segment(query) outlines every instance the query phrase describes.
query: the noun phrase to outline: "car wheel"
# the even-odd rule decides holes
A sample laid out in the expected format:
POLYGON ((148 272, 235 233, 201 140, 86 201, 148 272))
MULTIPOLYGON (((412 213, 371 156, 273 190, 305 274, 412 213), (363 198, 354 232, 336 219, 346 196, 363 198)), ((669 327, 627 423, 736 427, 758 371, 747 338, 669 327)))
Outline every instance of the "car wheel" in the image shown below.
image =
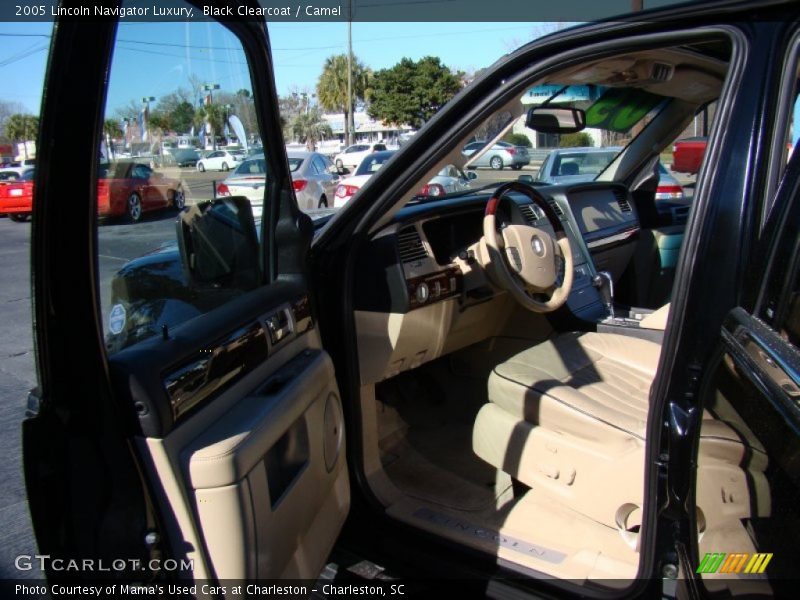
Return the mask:
POLYGON ((143 211, 140 196, 136 193, 132 193, 127 200, 126 209, 126 213, 129 220, 134 223, 139 221, 141 219, 143 211))
POLYGON ((521 170, 523 166, 524 165, 518 164, 514 164, 516 165, 512 165, 512 169, 515 170, 521 170))
POLYGON ((229 171, 229 167, 227 163, 225 162, 223 162, 222 165, 222 171, 226 172, 229 171))
POLYGON ((339 171, 340 170, 343 169, 343 164, 341 159, 337 159, 335 162, 335 165, 339 171))
POLYGON ((503 161, 501 157, 497 156, 493 156, 490 161, 490 167, 495 170, 502 170, 504 165, 503 166, 503 161))
POLYGON ((179 187, 179 189, 172 191, 171 198, 171 203, 172 207, 179 211, 183 209, 185 205, 185 196, 183 191, 179 187))
POLYGON ((327 199, 325 195, 321 195, 318 205, 318 208, 326 208, 328 207, 328 203, 327 199))
POLYGON ((198 162, 197 165, 197 170, 202 173, 205 172, 205 167, 203 163, 202 162, 198 162))
POLYGON ((24 222, 28 220, 29 215, 26 213, 10 213, 9 216, 10 219, 15 222, 24 222))

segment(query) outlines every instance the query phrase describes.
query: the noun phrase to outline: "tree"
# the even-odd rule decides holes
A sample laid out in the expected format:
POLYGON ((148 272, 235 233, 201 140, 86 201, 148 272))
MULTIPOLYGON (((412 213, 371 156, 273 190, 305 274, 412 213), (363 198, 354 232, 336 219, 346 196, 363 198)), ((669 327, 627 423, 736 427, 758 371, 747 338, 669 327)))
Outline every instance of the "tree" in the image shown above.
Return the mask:
POLYGON ((11 115, 24 112, 24 108, 22 104, 18 102, 0 101, 0 138, 8 138, 5 129, 5 125, 8 119, 11 115))
POLYGON ((114 119, 105 119, 103 126, 103 130, 106 140, 106 147, 112 156, 114 155, 114 148, 113 141, 116 137, 118 139, 123 137, 124 133, 118 121, 114 119))
POLYGON ((533 147, 529 137, 521 133, 509 133, 504 137, 504 141, 512 144, 518 146, 523 146, 527 148, 533 147))
POLYGON ((559 141, 559 147, 590 147, 594 145, 592 137, 586 132, 579 132, 575 133, 561 135, 559 141))
POLYGON ((187 133, 190 129, 193 123, 194 111, 194 106, 191 101, 192 99, 191 91, 182 87, 178 87, 175 91, 160 97, 157 106, 151 113, 151 122, 153 116, 157 114, 160 119, 165 131, 170 130, 179 133, 187 133))
POLYGON ((399 125, 407 124, 419 128, 446 104, 462 87, 461 78, 463 74, 453 72, 441 63, 440 58, 427 56, 416 62, 405 57, 393 67, 379 71, 374 76, 372 86, 372 97, 368 112, 371 117, 399 125))
POLYGON ((35 139, 38 132, 39 118, 32 115, 18 113, 8 117, 5 124, 5 135, 12 141, 16 143, 23 142, 23 152, 26 159, 28 158, 27 151, 27 146, 24 142, 35 139))
POLYGON ((324 110, 343 113, 345 121, 345 140, 350 141, 350 116, 357 102, 369 100, 371 93, 370 87, 372 76, 372 72, 353 56, 352 65, 352 103, 348 103, 347 95, 348 85, 348 66, 347 55, 341 54, 328 57, 325 62, 317 84, 317 96, 319 104, 324 110))
POLYGON ((204 106, 197 111, 198 116, 203 120, 207 122, 211 130, 209 133, 212 137, 213 148, 216 149, 216 137, 222 132, 224 125, 224 109, 221 104, 212 103, 204 106))
POLYGON ((307 113, 298 114, 294 119, 291 126, 292 136, 301 142, 305 143, 308 150, 313 152, 316 148, 316 143, 322 140, 326 137, 332 137, 332 132, 331 127, 322 117, 318 109, 315 108, 307 113))

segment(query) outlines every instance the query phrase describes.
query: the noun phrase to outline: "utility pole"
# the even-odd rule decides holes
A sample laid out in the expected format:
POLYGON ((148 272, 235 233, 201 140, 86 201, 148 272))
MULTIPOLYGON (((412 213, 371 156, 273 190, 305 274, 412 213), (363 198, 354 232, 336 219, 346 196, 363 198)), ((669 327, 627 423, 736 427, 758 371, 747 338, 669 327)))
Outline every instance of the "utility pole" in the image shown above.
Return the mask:
POLYGON ((348 70, 347 89, 347 113, 346 117, 348 121, 348 135, 345 141, 347 146, 353 143, 354 135, 353 131, 354 127, 352 85, 353 52, 352 51, 352 0, 349 0, 348 36, 348 47, 347 66, 348 70))

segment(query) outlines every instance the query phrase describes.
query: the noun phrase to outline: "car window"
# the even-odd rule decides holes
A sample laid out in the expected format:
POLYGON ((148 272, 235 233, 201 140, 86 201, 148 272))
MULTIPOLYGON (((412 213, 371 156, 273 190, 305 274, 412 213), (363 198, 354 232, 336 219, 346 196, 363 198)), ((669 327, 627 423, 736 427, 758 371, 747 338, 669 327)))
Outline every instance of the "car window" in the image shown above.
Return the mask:
MULTIPOLYGON (((97 186, 99 291, 107 352, 114 353, 204 315, 266 283, 261 269, 263 245, 242 244, 222 249, 223 254, 186 245, 189 233, 179 237, 175 231, 198 230, 202 222, 229 229, 233 245, 262 216, 266 186, 245 186, 231 193, 217 171, 198 172, 193 165, 180 167, 166 155, 170 148, 182 143, 208 151, 207 159, 244 154, 219 148, 220 143, 246 146, 261 137, 255 114, 255 101, 245 51, 237 36, 219 22, 123 22, 119 24, 107 86, 104 128, 110 162, 99 165, 97 186), (143 50, 164 39, 188 51, 154 55, 143 50), (246 215, 226 195, 245 196, 253 218, 246 215), (129 167, 120 156, 144 156, 148 162, 129 167), (203 279, 195 275, 198 264, 210 265, 214 260, 220 263, 206 271, 203 279), (132 178, 152 178, 158 185, 139 187, 132 178), (236 270, 237 264, 247 265, 246 277, 236 270), (176 217, 191 225, 176 229, 176 217), (192 52, 200 42, 208 50, 192 52), (225 127, 235 116, 236 126, 225 127), (115 178, 106 178, 112 169, 115 178), (214 219, 202 221, 204 214, 214 219)), ((265 158, 246 161, 236 171, 268 178, 265 158)))
POLYGON ((18 179, 20 175, 14 171, 4 171, 0 173, 0 181, 12 181, 18 179))
POLYGON ((289 167, 291 172, 295 172, 300 169, 305 159, 299 158, 293 158, 289 157, 289 167))
POLYGON ((150 171, 146 166, 136 164, 133 168, 131 173, 132 177, 139 179, 146 179, 150 176, 150 171))
POLYGON ((243 162, 239 165, 235 171, 237 175, 266 175, 266 162, 262 157, 257 159, 250 159, 243 162))
POLYGON ((390 159, 393 153, 387 153, 373 154, 366 157, 360 164, 355 173, 355 175, 368 175, 377 172, 383 165, 386 162, 390 159))
POLYGON ((327 167, 324 160, 321 156, 317 155, 318 156, 314 156, 312 163, 314 166, 317 173, 318 174, 322 175, 327 173, 327 167))

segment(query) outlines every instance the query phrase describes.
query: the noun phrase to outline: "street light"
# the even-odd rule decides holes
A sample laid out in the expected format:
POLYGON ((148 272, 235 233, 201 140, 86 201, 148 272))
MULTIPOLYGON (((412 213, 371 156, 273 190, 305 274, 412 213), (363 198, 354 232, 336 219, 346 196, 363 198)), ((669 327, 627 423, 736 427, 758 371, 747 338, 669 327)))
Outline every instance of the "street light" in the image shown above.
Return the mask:
MULTIPOLYGON (((143 129, 142 134, 147 133, 147 137, 148 141, 150 140, 149 129, 149 103, 155 101, 157 97, 151 96, 142 97, 142 102, 144 106, 143 129)), ((144 140, 144 134, 143 137, 144 140)))
MULTIPOLYGON (((204 91, 209 92, 207 98, 207 102, 202 103, 206 105, 211 105, 213 102, 213 90, 220 90, 220 84, 212 83, 206 83, 200 88, 204 91)), ((208 119, 208 116, 206 116, 206 123, 211 130, 212 140, 212 146, 213 150, 217 150, 216 137, 216 133, 211 126, 208 119)))

